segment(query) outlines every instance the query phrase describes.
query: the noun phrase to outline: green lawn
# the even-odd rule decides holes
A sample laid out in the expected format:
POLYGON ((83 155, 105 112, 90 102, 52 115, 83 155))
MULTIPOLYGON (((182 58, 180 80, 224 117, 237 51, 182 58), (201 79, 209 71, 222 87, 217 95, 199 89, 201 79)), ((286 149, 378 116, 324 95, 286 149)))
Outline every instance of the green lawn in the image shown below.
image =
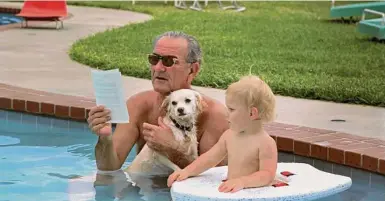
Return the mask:
POLYGON ((173 1, 166 5, 162 2, 139 2, 133 7, 130 2, 67 2, 71 4, 84 5, 133 10, 152 14, 154 19, 145 23, 130 25, 94 35, 85 39, 80 40, 74 44, 70 52, 71 58, 79 62, 101 69, 119 68, 126 75, 144 78, 150 78, 146 54, 151 52, 152 39, 157 35, 168 30, 182 30, 197 37, 201 43, 204 53, 203 71, 195 81, 195 85, 206 86, 218 88, 225 88, 240 76, 248 73, 252 65, 252 73, 263 77, 276 94, 295 97, 372 105, 385 107, 385 43, 371 42, 368 37, 357 33, 355 25, 328 21, 330 2, 240 2, 248 8, 245 12, 241 13, 220 10, 217 3, 210 2, 209 8, 205 8, 206 12, 188 11, 180 10, 173 7, 173 1))

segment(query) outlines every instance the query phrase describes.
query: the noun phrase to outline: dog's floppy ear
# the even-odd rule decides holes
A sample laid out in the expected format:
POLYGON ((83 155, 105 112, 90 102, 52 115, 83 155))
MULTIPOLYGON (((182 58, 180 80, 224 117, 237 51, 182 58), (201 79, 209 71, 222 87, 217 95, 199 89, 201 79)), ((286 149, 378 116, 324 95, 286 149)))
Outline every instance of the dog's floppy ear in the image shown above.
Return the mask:
POLYGON ((163 112, 166 113, 168 112, 168 108, 170 100, 170 96, 166 96, 166 97, 163 101, 160 109, 163 114, 163 112))
POLYGON ((205 102, 200 94, 201 93, 195 92, 196 99, 196 103, 197 109, 198 114, 203 112, 204 108, 207 106, 205 102))

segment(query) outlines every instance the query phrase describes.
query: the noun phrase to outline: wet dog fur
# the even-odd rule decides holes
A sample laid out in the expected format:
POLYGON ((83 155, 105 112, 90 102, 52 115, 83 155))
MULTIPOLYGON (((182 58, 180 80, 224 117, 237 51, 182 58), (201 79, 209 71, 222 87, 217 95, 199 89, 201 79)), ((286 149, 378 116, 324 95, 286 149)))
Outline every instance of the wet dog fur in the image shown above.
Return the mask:
MULTIPOLYGON (((198 152, 197 131, 196 122, 199 115, 203 110, 204 106, 201 95, 196 91, 189 89, 182 89, 173 92, 165 98, 160 109, 167 112, 162 121, 171 129, 176 140, 182 145, 187 147, 187 152, 184 154, 192 156, 195 160, 198 156, 198 152)), ((168 175, 181 168, 172 162, 165 156, 151 149, 145 144, 142 149, 129 166, 126 171, 130 173, 140 173, 155 175, 168 175)))

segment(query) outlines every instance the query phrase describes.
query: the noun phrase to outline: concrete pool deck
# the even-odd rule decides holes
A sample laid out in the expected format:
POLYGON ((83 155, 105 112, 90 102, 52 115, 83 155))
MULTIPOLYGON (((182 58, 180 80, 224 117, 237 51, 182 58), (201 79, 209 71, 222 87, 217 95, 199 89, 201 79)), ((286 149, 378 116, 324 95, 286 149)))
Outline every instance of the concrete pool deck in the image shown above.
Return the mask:
MULTIPOLYGON (((72 16, 64 21, 64 29, 54 30, 54 23, 39 24, 36 28, 22 29, 18 28, 8 29, 1 32, 0 43, 0 109, 6 109, 30 112, 38 114, 42 113, 65 118, 73 118, 81 120, 86 119, 86 109, 95 104, 90 73, 90 67, 80 64, 71 60, 67 53, 70 47, 76 40, 108 29, 122 26, 132 23, 139 23, 152 19, 149 15, 125 11, 108 9, 67 6, 72 16)), ((361 168, 385 174, 385 108, 334 103, 277 96, 277 107, 278 117, 275 123, 268 125, 268 129, 277 141, 280 150, 317 158, 361 168), (343 119, 347 122, 332 122, 331 119, 343 119)), ((152 88, 151 82, 147 80, 124 76, 125 95, 128 97, 138 92, 152 88)), ((224 98, 223 90, 208 88, 194 87, 198 90, 223 102, 224 98)), ((0 7, 8 6, 20 8, 22 4, 14 3, 0 3, 0 7)))

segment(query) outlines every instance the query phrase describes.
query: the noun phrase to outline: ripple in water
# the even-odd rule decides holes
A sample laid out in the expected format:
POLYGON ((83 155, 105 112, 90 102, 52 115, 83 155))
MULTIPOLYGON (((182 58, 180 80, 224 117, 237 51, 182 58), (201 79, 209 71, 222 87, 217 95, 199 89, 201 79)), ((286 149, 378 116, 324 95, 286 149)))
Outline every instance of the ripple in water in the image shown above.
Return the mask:
POLYGON ((15 182, 17 182, 20 180, 11 180, 9 181, 0 181, 0 185, 8 185, 17 184, 15 182), (14 182, 12 181, 16 181, 14 182))
POLYGON ((17 138, 10 137, 8 136, 4 136, 0 135, 0 146, 13 145, 21 143, 19 142, 21 141, 17 138))
POLYGON ((16 184, 14 182, 0 182, 0 185, 9 185, 16 184))
POLYGON ((68 175, 68 176, 57 173, 46 173, 50 176, 56 177, 60 178, 65 179, 72 179, 81 177, 81 175, 68 175))

